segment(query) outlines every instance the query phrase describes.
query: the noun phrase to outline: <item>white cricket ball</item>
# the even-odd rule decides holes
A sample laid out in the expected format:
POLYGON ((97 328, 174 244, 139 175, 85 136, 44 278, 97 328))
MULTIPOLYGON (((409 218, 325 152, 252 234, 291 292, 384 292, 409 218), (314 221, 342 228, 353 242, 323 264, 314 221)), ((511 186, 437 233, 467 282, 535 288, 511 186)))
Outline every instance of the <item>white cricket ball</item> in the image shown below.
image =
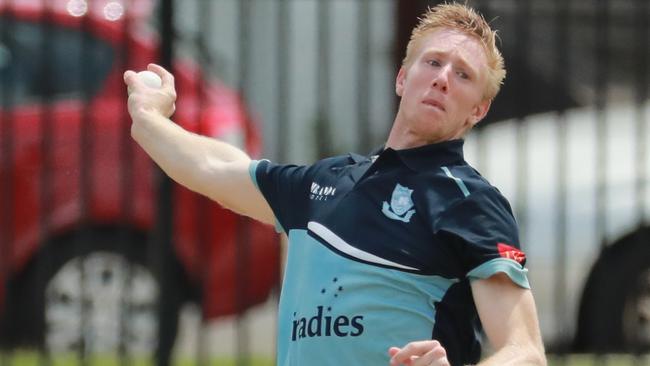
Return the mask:
MULTIPOLYGON (((145 70, 137 73, 136 76, 147 86, 151 88, 158 88, 162 87, 162 81, 160 77, 155 73, 151 71, 145 70)), ((131 91, 131 87, 129 87, 128 90, 129 94, 131 91)))

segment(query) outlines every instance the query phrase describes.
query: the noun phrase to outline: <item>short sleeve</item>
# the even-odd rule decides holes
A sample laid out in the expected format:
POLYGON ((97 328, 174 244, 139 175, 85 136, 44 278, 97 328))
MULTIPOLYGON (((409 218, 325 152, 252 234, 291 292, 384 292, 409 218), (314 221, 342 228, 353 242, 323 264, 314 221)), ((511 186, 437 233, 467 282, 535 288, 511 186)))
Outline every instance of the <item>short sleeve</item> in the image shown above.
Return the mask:
POLYGON ((307 214, 308 194, 307 175, 309 170, 307 166, 285 165, 274 164, 267 160, 253 160, 249 167, 249 172, 253 181, 271 207, 277 220, 276 225, 276 230, 287 233, 292 229, 306 226, 307 214))
POLYGON ((526 259, 525 255, 520 249, 518 229, 508 201, 495 189, 491 187, 473 193, 453 205, 444 212, 434 226, 434 232, 442 241, 451 245, 454 252, 458 254, 460 264, 465 276, 471 280, 487 278, 497 273, 504 273, 509 276, 512 281, 521 287, 530 288, 526 274, 528 270, 524 268, 526 259))

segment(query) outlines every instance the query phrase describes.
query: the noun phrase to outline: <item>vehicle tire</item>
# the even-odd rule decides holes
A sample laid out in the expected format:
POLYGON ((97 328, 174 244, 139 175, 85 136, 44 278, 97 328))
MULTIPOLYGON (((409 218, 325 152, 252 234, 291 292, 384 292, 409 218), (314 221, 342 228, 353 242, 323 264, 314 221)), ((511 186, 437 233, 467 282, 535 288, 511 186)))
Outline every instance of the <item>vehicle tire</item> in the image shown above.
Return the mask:
POLYGON ((9 289, 7 319, 14 319, 8 322, 5 331, 13 340, 13 346, 29 345, 36 346, 54 354, 64 352, 82 352, 86 354, 124 354, 136 357, 152 357, 157 355, 162 364, 167 364, 176 334, 179 310, 185 293, 181 291, 183 282, 180 266, 172 254, 166 255, 158 270, 148 260, 147 240, 145 235, 131 230, 107 229, 94 229, 64 236, 48 242, 20 276, 15 279, 9 289), (159 273, 164 273, 166 284, 161 287, 162 282, 159 273), (164 299, 159 308, 157 304, 158 298, 164 299))
POLYGON ((581 302, 575 345, 576 351, 601 353, 612 352, 650 352, 650 230, 645 228, 625 237, 615 244, 604 250, 589 276, 581 302))

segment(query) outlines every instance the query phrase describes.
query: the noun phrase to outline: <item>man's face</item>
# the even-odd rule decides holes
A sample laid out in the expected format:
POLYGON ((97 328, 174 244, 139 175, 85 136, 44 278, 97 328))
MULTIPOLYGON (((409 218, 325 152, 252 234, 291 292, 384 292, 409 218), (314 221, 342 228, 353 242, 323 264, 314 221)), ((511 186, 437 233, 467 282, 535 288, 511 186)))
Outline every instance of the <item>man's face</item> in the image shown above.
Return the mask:
POLYGON ((414 53, 411 63, 400 68, 396 81, 396 92, 401 98, 397 119, 402 119, 409 132, 426 143, 438 142, 462 137, 464 133, 484 117, 490 107, 490 101, 483 98, 486 87, 487 62, 484 48, 477 39, 461 32, 445 28, 441 28, 424 35, 414 53))

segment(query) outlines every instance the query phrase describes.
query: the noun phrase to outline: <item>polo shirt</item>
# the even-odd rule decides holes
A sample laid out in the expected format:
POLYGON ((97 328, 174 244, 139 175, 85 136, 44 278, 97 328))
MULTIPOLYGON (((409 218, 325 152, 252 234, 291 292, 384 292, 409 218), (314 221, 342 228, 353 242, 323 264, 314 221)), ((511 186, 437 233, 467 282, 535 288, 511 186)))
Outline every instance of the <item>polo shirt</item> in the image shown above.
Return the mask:
POLYGON ((463 159, 463 140, 455 140, 403 150, 384 149, 378 155, 364 156, 351 154, 324 159, 308 166, 280 165, 264 160, 251 162, 251 177, 273 210, 277 221, 277 229, 289 235, 288 254, 279 306, 277 364, 281 366, 362 365, 387 365, 390 358, 387 352, 390 346, 400 347, 412 341, 436 339, 446 348, 451 365, 475 364, 480 358, 480 323, 470 290, 470 281, 503 272, 517 285, 528 289, 524 253, 519 250, 518 229, 508 202, 495 188, 463 159))

